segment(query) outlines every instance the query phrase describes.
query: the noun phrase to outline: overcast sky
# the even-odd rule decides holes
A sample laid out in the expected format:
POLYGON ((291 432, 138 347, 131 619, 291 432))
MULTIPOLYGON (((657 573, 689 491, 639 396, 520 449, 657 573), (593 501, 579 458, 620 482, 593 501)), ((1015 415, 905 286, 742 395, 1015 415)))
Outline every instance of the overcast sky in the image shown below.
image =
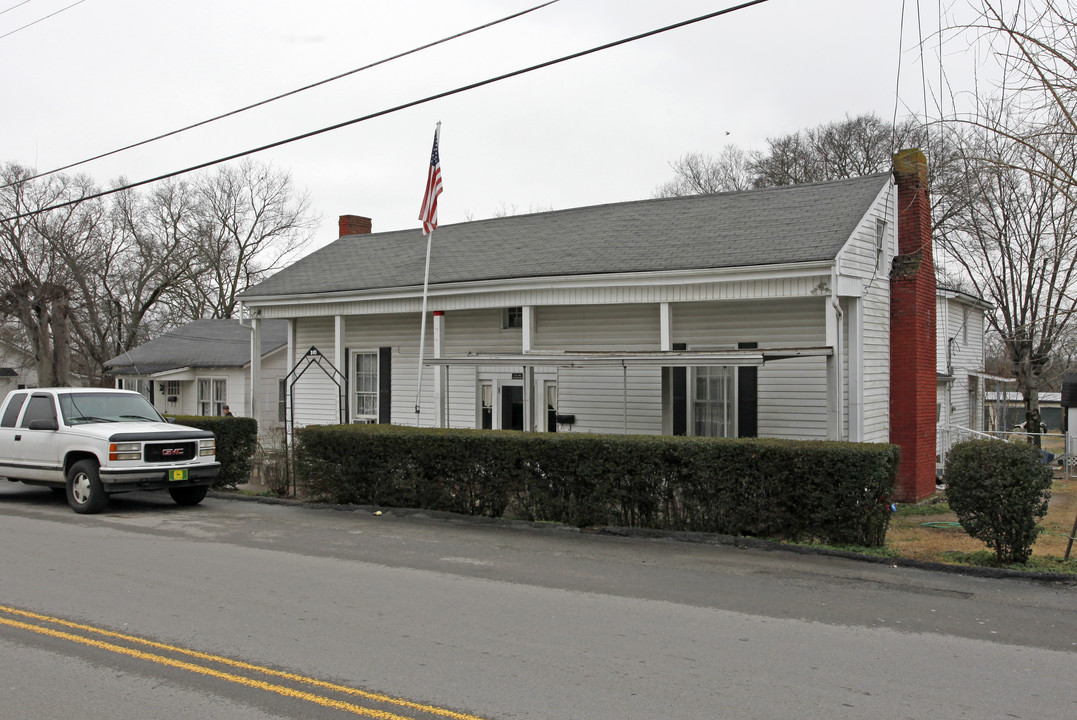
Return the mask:
MULTIPOLYGON (((297 186, 307 189, 322 222, 310 250, 335 240, 338 214, 371 216, 375 232, 416 227, 434 127, 442 121, 441 156, 445 190, 438 205, 441 225, 489 217, 499 210, 559 209, 648 198, 671 174, 668 163, 690 150, 717 153, 726 143, 763 150, 767 138, 869 111, 886 118, 924 112, 923 75, 934 88, 939 78, 938 47, 932 38, 922 74, 917 41, 939 29, 938 13, 954 0, 906 1, 902 40, 902 0, 771 0, 758 6, 255 155, 291 173, 297 186)), ((329 77, 538 4, 542 0, 334 0, 89 0, 0 40, 5 105, 0 115, 0 158, 47 171, 329 77)), ((120 176, 137 181, 365 115, 531 65, 735 5, 734 0, 561 0, 554 5, 464 38, 183 135, 80 167, 102 185, 120 176)), ((69 5, 69 0, 0 0, 0 36, 69 5)), ((975 59, 951 45, 943 55, 952 83, 968 76, 975 59)))

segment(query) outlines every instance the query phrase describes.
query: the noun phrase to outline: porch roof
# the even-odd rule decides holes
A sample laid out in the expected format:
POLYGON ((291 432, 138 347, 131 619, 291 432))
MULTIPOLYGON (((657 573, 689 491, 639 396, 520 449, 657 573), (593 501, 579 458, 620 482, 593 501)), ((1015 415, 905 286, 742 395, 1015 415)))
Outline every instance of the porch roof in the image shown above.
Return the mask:
MULTIPOLYGON (((203 319, 189 323, 135 348, 106 362, 105 366, 112 375, 151 375, 189 368, 242 368, 251 361, 251 331, 237 320, 217 319, 203 319)), ((287 344, 287 322, 282 320, 267 320, 263 322, 261 338, 263 356, 287 344)))
POLYGON ((825 357, 833 355, 833 349, 829 347, 798 347, 794 348, 751 349, 720 351, 655 351, 563 352, 505 353, 492 354, 482 353, 472 353, 424 359, 424 366, 464 366, 555 367, 620 366, 675 367, 733 366, 759 366, 766 362, 799 357, 825 357))

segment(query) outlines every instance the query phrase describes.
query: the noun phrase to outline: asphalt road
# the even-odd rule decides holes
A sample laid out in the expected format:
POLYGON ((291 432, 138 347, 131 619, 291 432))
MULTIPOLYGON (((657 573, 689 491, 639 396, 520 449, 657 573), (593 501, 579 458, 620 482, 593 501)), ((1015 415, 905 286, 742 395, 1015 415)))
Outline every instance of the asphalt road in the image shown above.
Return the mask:
POLYGON ((197 508, 180 508, 154 493, 116 496, 104 515, 77 516, 45 490, 0 483, 0 719, 192 718, 573 718, 603 720, 634 718, 1077 718, 1077 585, 990 579, 779 551, 582 533, 563 528, 307 507, 210 498, 197 508))

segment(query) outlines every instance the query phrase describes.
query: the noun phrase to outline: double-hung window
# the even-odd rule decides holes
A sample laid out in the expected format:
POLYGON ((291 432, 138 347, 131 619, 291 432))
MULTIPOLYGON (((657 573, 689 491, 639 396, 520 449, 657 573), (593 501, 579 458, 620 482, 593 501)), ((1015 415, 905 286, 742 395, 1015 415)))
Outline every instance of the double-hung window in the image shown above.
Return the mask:
POLYGON ((377 422, 379 415, 378 403, 379 399, 379 357, 377 352, 363 352, 354 354, 354 390, 353 421, 360 422, 377 422))
POLYGON ((227 403, 226 380, 221 378, 197 378, 197 404, 200 416, 223 416, 223 408, 227 403))
POLYGON ((736 437, 735 370, 731 367, 707 367, 694 367, 691 412, 693 432, 694 436, 709 437, 736 437))

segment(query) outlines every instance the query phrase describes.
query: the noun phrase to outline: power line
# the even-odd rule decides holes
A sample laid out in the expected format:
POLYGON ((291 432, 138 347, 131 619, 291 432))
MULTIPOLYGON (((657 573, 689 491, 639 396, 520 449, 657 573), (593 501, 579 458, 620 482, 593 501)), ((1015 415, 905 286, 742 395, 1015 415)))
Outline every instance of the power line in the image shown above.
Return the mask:
MULTIPOLYGON (((21 181, 29 181, 69 169, 187 131, 291 96, 407 56, 516 18, 555 3, 560 0, 547 0, 549 1, 533 7, 417 47, 334 76, 219 115, 211 118, 103 153, 98 155, 25 178, 21 181)), ((10 187, 13 183, 0 187, 0 189, 10 187)))
MULTIPOLYGON (((57 15, 78 5, 86 1, 87 0, 78 0, 70 5, 69 5, 39 19, 25 25, 2 35, 0 35, 0 40, 57 15)), ((7 9, 10 10, 20 6, 17 5, 7 9)))
POLYGON ((135 188, 234 160, 305 139, 438 100, 599 52, 765 3, 770 0, 750 0, 744 3, 595 47, 449 90, 309 132, 160 175, 155 177, 117 187, 72 200, 1 219, 0 222, 10 222, 135 188))
POLYGON ((30 0, 24 0, 21 2, 4 10, 0 11, 0 15, 6 14, 6 13, 32 1, 30 0))

